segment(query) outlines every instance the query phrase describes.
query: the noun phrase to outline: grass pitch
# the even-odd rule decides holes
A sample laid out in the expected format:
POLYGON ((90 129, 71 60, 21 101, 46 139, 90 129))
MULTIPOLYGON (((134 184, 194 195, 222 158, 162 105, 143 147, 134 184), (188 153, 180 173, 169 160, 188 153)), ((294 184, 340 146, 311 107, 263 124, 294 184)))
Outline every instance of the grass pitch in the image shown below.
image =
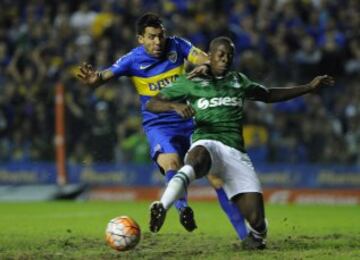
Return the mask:
POLYGON ((266 211, 269 222, 268 250, 260 251, 242 251, 240 243, 222 211, 216 202, 203 203, 192 203, 196 216, 198 228, 195 232, 189 233, 184 230, 178 221, 176 210, 170 210, 162 230, 157 234, 151 234, 148 230, 148 202, 48 202, 44 203, 0 203, 0 259, 158 259, 360 259, 360 226, 359 222, 360 206, 303 206, 267 205, 266 211), (136 248, 127 252, 116 252, 105 244, 104 237, 104 232, 107 222, 112 218, 120 215, 128 215, 134 218, 140 225, 142 229, 142 239, 136 248))

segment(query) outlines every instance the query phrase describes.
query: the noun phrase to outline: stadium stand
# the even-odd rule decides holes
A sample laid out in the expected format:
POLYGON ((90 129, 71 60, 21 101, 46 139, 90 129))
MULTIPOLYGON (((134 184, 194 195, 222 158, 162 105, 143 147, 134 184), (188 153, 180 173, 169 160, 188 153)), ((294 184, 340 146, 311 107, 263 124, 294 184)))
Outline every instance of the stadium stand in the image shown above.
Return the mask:
POLYGON ((237 52, 235 67, 252 78, 268 86, 277 86, 286 83, 303 83, 316 74, 328 74, 336 77, 337 85, 333 88, 287 102, 271 106, 249 103, 247 110, 247 135, 255 138, 260 133, 262 138, 249 140, 248 147, 250 154, 256 161, 294 163, 328 163, 360 165, 360 93, 359 89, 360 61, 360 2, 355 0, 335 1, 283 1, 217 1, 213 0, 197 1, 148 1, 144 0, 132 1, 39 1, 4 0, 0 5, 0 162, 14 162, 53 161, 54 115, 54 86, 59 80, 66 86, 67 152, 69 162, 90 164, 94 162, 147 162, 145 140, 139 136, 141 132, 138 110, 139 103, 129 81, 125 79, 110 83, 94 92, 81 85, 74 77, 78 63, 88 61, 103 69, 137 44, 134 32, 134 20, 147 10, 161 14, 172 33, 188 39, 205 50, 211 38, 221 35, 230 36, 236 44, 237 52))

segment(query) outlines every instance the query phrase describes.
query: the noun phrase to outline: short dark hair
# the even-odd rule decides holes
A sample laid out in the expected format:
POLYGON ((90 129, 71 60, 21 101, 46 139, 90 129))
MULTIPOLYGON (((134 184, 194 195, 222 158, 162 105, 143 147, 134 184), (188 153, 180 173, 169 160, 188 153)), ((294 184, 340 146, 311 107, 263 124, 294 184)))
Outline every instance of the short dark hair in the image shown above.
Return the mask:
POLYGON ((229 37, 221 36, 222 37, 217 37, 213 39, 210 43, 209 51, 212 52, 215 48, 221 44, 227 45, 228 47, 232 49, 233 53, 235 50, 235 46, 233 42, 229 37))
POLYGON ((163 24, 162 21, 159 16, 153 13, 147 13, 143 15, 137 20, 136 28, 138 36, 139 35, 143 35, 146 27, 163 28, 163 24))

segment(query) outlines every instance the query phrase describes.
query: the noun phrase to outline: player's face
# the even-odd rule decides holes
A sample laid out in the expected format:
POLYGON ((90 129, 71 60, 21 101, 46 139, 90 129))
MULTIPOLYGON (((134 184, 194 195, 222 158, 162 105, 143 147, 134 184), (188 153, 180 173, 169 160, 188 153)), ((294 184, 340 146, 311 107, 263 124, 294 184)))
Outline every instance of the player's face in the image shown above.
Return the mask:
POLYGON ((165 43, 166 41, 164 28, 146 27, 143 35, 139 35, 138 38, 139 43, 143 45, 147 53, 152 56, 156 57, 160 57, 163 53, 165 49, 165 43))
POLYGON ((216 76, 222 76, 226 74, 230 68, 231 65, 233 60, 233 48, 225 44, 220 44, 214 48, 210 54, 210 62, 212 74, 216 76))

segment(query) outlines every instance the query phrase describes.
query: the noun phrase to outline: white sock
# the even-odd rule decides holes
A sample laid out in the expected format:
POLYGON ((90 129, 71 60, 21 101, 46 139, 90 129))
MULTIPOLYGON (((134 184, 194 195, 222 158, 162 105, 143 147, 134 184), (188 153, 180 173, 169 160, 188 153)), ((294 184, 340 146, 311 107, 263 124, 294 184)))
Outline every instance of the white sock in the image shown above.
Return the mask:
POLYGON ((167 209, 178 199, 183 196, 187 189, 187 188, 191 182, 195 179, 195 173, 193 167, 189 165, 185 165, 178 171, 170 181, 167 186, 160 200, 164 207, 167 209))

